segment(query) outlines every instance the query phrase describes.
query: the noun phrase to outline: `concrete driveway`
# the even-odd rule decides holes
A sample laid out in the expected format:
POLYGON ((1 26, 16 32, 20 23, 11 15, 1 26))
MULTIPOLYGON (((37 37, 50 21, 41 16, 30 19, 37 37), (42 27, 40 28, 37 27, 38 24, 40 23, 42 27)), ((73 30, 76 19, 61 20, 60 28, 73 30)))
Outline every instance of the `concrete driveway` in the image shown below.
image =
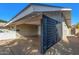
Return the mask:
MULTIPOLYGON (((39 40, 36 39, 38 39, 37 35, 36 37, 28 37, 28 40, 19 39, 17 40, 10 40, 4 41, 6 40, 0 40, 0 54, 3 55, 29 55, 27 54, 32 55, 39 55, 39 50, 38 52, 39 47, 38 49, 39 45, 39 40)), ((45 55, 79 55, 79 38, 75 36, 67 36, 67 37, 62 40, 61 40, 56 44, 49 49, 47 51, 45 55)))

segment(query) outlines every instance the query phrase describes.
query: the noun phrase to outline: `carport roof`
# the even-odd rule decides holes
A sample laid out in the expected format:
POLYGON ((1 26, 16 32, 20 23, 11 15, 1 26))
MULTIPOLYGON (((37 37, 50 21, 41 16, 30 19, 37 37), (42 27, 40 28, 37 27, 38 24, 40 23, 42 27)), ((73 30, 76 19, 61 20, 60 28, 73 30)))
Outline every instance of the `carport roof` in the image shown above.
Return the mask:
POLYGON ((42 12, 55 11, 70 11, 71 9, 70 8, 66 8, 58 6, 54 6, 43 4, 33 3, 31 3, 27 6, 20 12, 11 19, 6 25, 6 26, 20 19, 20 18, 24 18, 23 17, 30 14, 34 12, 42 12))

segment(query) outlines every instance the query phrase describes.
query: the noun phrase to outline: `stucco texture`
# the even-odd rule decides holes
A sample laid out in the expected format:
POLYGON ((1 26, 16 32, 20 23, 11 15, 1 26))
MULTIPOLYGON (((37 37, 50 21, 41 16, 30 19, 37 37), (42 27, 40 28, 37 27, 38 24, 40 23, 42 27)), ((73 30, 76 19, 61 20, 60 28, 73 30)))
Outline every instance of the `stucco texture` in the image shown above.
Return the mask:
POLYGON ((36 25, 30 25, 26 24, 22 24, 17 26, 16 27, 17 33, 17 37, 21 39, 21 38, 29 36, 34 36, 38 35, 38 26, 36 25))

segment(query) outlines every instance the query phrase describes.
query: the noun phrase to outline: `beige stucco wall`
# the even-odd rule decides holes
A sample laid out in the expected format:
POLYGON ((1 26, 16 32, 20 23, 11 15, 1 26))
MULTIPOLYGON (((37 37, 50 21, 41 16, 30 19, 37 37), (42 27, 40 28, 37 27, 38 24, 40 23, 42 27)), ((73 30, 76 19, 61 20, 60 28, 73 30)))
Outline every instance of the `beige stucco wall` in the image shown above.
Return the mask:
POLYGON ((17 34, 18 36, 16 37, 20 37, 20 36, 24 37, 29 36, 33 36, 38 35, 38 26, 36 25, 30 25, 23 24, 16 26, 16 30, 20 30, 16 32, 18 33, 17 34))
POLYGON ((64 37, 72 35, 71 34, 71 29, 67 27, 66 23, 64 22, 62 22, 62 39, 64 39, 64 37))

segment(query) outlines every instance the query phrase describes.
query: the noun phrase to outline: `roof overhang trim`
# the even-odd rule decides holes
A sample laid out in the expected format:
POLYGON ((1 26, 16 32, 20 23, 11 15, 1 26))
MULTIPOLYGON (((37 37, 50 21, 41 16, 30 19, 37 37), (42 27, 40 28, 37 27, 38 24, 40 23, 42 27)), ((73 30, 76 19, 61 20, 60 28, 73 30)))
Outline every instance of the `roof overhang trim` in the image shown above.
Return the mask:
MULTIPOLYGON (((39 8, 37 6, 38 9, 35 10, 36 7, 33 6, 29 6, 28 8, 24 8, 26 9, 24 10, 19 14, 6 24, 5 26, 7 26, 12 23, 18 20, 19 19, 24 17, 25 16, 35 12, 49 12, 53 11, 51 12, 58 11, 71 11, 73 9, 67 8, 58 8, 52 9, 54 8, 50 8, 47 10, 40 10, 42 11, 38 10, 39 8), (34 8, 33 9, 33 7, 34 7, 34 8), (53 10, 50 10, 51 9, 53 10)), ((47 9, 46 6, 45 8, 47 9)), ((36 6, 36 5, 35 4, 35 6, 36 6)), ((44 7, 44 6, 43 5, 43 7, 44 7)), ((42 9, 42 8, 41 7, 41 9, 42 9)))

